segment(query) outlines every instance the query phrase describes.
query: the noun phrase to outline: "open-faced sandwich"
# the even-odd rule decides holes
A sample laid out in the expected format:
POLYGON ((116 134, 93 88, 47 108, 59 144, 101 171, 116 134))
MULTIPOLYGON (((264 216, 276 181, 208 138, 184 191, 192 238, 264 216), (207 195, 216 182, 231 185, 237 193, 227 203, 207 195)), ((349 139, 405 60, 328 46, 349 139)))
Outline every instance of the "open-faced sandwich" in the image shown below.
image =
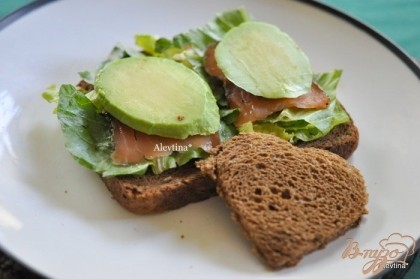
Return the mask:
POLYGON ((336 88, 341 75, 340 69, 325 73, 314 74, 305 54, 289 36, 273 25, 250 20, 245 10, 239 9, 217 15, 215 20, 200 28, 176 35, 171 39, 157 37, 150 35, 139 35, 135 37, 137 49, 115 47, 108 59, 102 63, 97 71, 80 73, 82 80, 76 85, 63 85, 55 90, 51 88, 43 94, 45 99, 57 101, 57 113, 66 141, 66 148, 80 164, 98 173, 116 200, 127 209, 136 213, 154 213, 173 209, 216 195, 215 183, 196 168, 194 162, 209 157, 209 149, 229 140, 240 132, 256 132, 273 134, 298 146, 310 146, 326 149, 348 159, 358 144, 358 132, 351 119, 336 98, 336 88))
POLYGON ((366 210, 368 196, 363 178, 359 171, 345 160, 351 155, 358 145, 358 131, 351 118, 335 96, 342 70, 315 74, 306 55, 290 37, 273 25, 250 20, 248 15, 242 8, 221 14, 204 27, 177 35, 171 39, 159 38, 149 35, 136 35, 136 50, 115 47, 108 59, 95 72, 81 72, 82 80, 76 85, 63 85, 56 89, 52 87, 43 94, 45 99, 57 102, 56 112, 66 141, 66 148, 80 164, 98 173, 116 200, 127 209, 135 213, 154 213, 175 209, 191 203, 203 200, 218 194, 230 209, 233 217, 252 244, 253 250, 271 269, 297 265, 304 255, 321 248, 359 223, 366 210))

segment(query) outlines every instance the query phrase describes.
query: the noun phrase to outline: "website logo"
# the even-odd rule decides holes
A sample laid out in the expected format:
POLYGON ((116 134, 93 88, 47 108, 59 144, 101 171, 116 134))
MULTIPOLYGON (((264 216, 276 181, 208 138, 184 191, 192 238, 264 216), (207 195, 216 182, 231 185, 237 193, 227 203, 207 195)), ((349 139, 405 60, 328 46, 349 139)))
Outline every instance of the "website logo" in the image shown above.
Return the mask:
POLYGON ((367 274, 371 273, 373 275, 377 274, 385 269, 394 268, 407 268, 408 264, 407 259, 410 255, 414 254, 415 250, 416 241, 413 237, 399 233, 392 233, 390 236, 379 241, 379 247, 375 249, 364 249, 360 248, 359 243, 350 237, 348 240, 348 244, 342 254, 342 259, 363 259, 367 261, 362 268, 362 273, 367 274))

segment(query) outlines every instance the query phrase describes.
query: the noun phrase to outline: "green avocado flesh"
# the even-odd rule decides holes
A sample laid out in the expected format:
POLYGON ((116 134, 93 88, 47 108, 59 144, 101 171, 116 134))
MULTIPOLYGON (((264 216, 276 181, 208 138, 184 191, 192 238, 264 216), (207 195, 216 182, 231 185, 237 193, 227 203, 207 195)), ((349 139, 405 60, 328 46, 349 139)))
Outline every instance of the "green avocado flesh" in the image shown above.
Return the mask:
POLYGON ((215 57, 218 66, 229 80, 239 87, 257 96, 261 96, 267 98, 294 98, 299 96, 308 92, 312 81, 313 73, 308 58, 292 39, 285 33, 279 30, 276 26, 265 23, 252 21, 244 23, 230 30, 219 43, 215 51, 215 57))
POLYGON ((99 99, 105 110, 123 123, 137 130, 147 134, 179 139, 184 139, 191 135, 206 135, 214 133, 218 130, 220 123, 218 108, 216 101, 208 84, 197 74, 185 66, 172 60, 153 57, 131 57, 114 61, 106 65, 98 74, 95 81, 95 89, 98 93, 99 99))

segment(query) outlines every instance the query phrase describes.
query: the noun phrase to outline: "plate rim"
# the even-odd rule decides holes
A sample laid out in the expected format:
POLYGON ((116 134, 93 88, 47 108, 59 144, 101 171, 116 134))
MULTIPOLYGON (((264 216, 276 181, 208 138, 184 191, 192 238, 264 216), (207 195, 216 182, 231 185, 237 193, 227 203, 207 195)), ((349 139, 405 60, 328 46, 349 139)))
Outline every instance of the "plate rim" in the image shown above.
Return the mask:
MULTIPOLYGON (((332 15, 350 24, 360 30, 366 33, 384 46, 400 59, 420 81, 420 64, 395 42, 370 25, 345 12, 326 3, 321 2, 318 0, 294 0, 296 1, 327 13, 327 14, 332 15)), ((0 19, 0 32, 12 24, 26 15, 39 8, 58 1, 59 0, 34 0, 0 19)), ((36 269, 36 267, 31 266, 18 258, 12 252, 7 249, 0 243, 0 252, 34 275, 43 278, 48 278, 46 276, 36 269)), ((381 278, 388 272, 383 272, 372 278, 381 278)), ((418 239, 416 244, 420 244, 420 239, 418 239)))
POLYGON ((19 8, 11 13, 0 19, 0 32, 7 27, 19 19, 38 8, 45 5, 46 4, 57 1, 58 0, 33 0, 33 1, 19 8))

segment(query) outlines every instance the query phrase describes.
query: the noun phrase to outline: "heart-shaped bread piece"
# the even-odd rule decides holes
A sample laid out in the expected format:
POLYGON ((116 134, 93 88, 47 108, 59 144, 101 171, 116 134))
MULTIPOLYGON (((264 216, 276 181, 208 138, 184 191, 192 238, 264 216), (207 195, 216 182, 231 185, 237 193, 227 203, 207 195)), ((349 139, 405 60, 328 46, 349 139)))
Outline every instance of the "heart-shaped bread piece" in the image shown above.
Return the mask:
POLYGON ((344 159, 328 151, 312 148, 299 148, 275 136, 255 133, 239 135, 215 149, 210 157, 197 163, 198 167, 217 182, 218 195, 223 198, 232 211, 232 217, 241 227, 243 233, 252 243, 254 253, 261 257, 269 267, 276 268, 294 266, 307 254, 324 246, 350 229, 358 226, 363 215, 367 213, 366 206, 368 199, 365 183, 361 173, 344 159))

